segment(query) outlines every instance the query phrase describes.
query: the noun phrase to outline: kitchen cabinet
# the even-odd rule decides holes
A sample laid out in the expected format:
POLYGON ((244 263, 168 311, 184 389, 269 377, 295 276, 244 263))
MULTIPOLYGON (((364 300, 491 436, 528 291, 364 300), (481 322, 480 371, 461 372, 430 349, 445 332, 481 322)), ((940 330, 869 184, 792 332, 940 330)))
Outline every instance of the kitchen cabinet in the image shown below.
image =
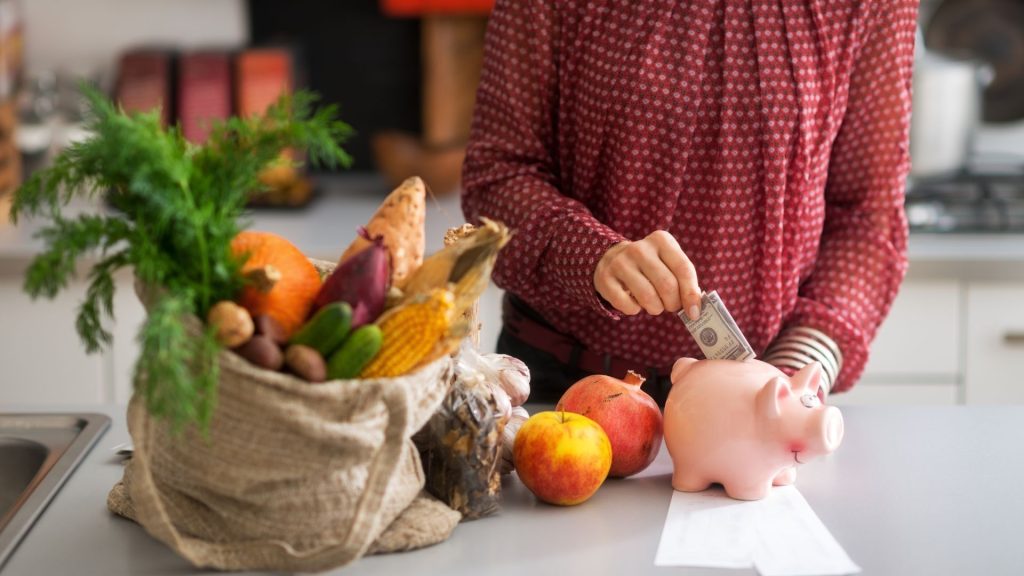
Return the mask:
MULTIPOLYGON (((833 396, 830 401, 837 405, 896 404, 1024 403, 1024 284, 941 281, 907 281, 872 346, 872 355, 861 381, 850 392, 833 396)), ((0 349, 13 353, 4 354, 3 377, 0 381, 0 398, 6 402, 33 403, 60 401, 71 404, 127 403, 132 391, 132 375, 138 352, 136 335, 146 313, 133 292, 131 274, 124 272, 118 276, 115 302, 114 342, 104 354, 86 355, 74 329, 74 317, 86 288, 77 282, 53 301, 32 301, 22 292, 20 276, 0 276, 0 349)), ((492 352, 500 329, 501 291, 492 285, 481 298, 478 318, 483 326, 479 345, 484 352, 492 352)))
POLYGON ((855 386, 851 391, 830 397, 828 403, 839 406, 872 405, 886 404, 913 405, 953 405, 959 403, 959 386, 953 382, 933 382, 911 383, 875 381, 861 382, 855 386))
POLYGON ((3 360, 0 366, 0 400, 6 403, 26 403, 96 404, 108 400, 107 383, 104 376, 109 357, 99 354, 87 355, 74 327, 74 318, 85 291, 85 284, 75 283, 53 301, 42 299, 33 301, 22 291, 22 276, 3 276, 0 280, 0 356, 3 360))
MULTIPOLYGON (((834 396, 830 401, 837 405, 890 404, 945 404, 991 402, 1024 402, 1024 284, 1002 283, 962 283, 955 281, 907 281, 872 346, 872 354, 862 379, 850 392, 834 396)), ((122 272, 117 278, 113 345, 102 355, 86 355, 74 329, 74 317, 84 293, 84 284, 76 283, 54 300, 33 302, 21 291, 21 276, 3 276, 0 281, 0 349, 21 352, 5 354, 0 399, 10 402, 37 403, 58 400, 72 404, 127 403, 132 391, 132 375, 138 352, 137 333, 146 313, 134 293, 130 273, 122 272)), ((481 299, 478 319, 483 325, 479 346, 485 352, 492 352, 500 329, 501 290, 491 285, 481 299)))
POLYGON ((130 272, 122 272, 117 277, 117 291, 114 301, 115 322, 109 327, 115 340, 104 352, 88 355, 77 334, 74 323, 78 308, 85 294, 86 283, 74 282, 53 300, 40 299, 34 302, 22 291, 22 276, 0 276, 0 350, 4 351, 0 368, 0 401, 31 404, 60 402, 68 404, 127 403, 131 395, 133 367, 139 351, 135 338, 146 313, 134 294, 130 272))
POLYGON ((872 345, 869 363, 865 370, 865 380, 936 379, 953 378, 961 372, 960 356, 962 321, 962 293, 960 283, 955 281, 907 281, 901 288, 888 316, 883 323, 872 345))
POLYGON ((949 404, 954 403, 1024 403, 1024 283, 1010 282, 907 281, 872 346, 871 358, 862 379, 850 393, 833 397, 832 402, 838 405, 893 403, 949 404))
POLYGON ((111 359, 107 376, 111 395, 108 401, 119 404, 128 404, 132 391, 132 379, 135 365, 139 352, 139 346, 136 339, 139 329, 145 318, 145 310, 134 291, 132 274, 128 271, 122 270, 117 275, 117 290, 114 301, 115 322, 112 330, 114 341, 109 351, 111 359))
POLYGON ((1024 404, 1024 284, 1014 283, 992 284, 976 284, 968 286, 966 324, 966 399, 968 403, 1012 402, 1024 404))
POLYGON ((954 404, 961 401, 963 329, 964 318, 963 289, 959 280, 920 280, 905 282, 872 344, 870 358, 860 382, 850 392, 833 396, 829 401, 838 405, 879 404, 954 404))

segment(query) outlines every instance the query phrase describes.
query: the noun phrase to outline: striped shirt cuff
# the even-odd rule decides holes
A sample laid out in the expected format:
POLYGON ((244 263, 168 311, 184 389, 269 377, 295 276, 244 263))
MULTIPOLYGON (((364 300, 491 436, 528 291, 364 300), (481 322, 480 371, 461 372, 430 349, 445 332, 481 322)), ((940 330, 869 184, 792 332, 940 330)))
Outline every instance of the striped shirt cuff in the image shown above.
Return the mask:
POLYGON ((821 384, 825 395, 830 392, 842 368, 842 355, 835 341, 820 331, 809 327, 798 326, 785 329, 765 351, 762 360, 775 366, 797 370, 815 361, 822 365, 824 378, 821 384))

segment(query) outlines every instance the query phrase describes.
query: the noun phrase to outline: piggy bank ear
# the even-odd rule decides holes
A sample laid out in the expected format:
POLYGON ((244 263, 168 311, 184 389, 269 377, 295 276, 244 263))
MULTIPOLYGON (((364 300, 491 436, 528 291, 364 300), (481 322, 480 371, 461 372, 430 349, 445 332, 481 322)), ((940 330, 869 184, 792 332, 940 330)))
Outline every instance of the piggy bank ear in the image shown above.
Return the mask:
POLYGON ((781 415, 780 405, 780 401, 788 397, 792 393, 788 379, 781 377, 774 377, 761 389, 756 398, 756 411, 759 416, 767 418, 777 418, 781 415))
POLYGON ((795 373, 792 379, 792 388, 796 390, 805 390, 812 393, 816 393, 819 390, 822 373, 822 366, 817 362, 811 362, 795 373))
POLYGON ((677 360, 674 365, 671 374, 671 382, 674 384, 684 377, 685 373, 689 371, 697 362, 697 360, 692 358, 684 357, 677 360))

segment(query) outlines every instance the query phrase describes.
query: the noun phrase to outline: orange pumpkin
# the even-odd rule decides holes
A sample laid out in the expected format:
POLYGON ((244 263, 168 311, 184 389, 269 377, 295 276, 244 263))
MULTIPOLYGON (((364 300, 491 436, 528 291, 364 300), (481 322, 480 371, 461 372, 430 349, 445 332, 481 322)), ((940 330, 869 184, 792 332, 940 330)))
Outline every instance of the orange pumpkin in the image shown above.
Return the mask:
POLYGON ((298 248, 282 237, 271 233, 255 231, 243 231, 234 238, 231 245, 232 251, 237 255, 248 257, 241 272, 250 280, 236 301, 253 316, 266 314, 278 322, 289 337, 305 322, 322 283, 318 271, 298 248))

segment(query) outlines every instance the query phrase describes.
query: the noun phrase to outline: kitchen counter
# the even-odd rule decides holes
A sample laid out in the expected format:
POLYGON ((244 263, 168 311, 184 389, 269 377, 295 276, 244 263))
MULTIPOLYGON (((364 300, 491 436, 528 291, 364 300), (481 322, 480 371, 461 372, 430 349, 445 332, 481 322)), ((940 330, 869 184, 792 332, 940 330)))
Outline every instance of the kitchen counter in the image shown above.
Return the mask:
MULTIPOLYGON (((252 228, 274 232, 287 237, 310 256, 332 260, 337 258, 356 229, 367 221, 389 189, 380 177, 370 174, 349 174, 323 177, 320 182, 321 193, 309 206, 298 209, 258 209, 250 214, 252 228)), ((912 233, 907 253, 911 264, 907 277, 976 280, 1024 280, 1024 234, 936 234, 912 233)), ((41 250, 43 244, 32 237, 39 224, 30 221, 14 227, 0 214, 0 274, 21 273, 35 254, 41 250)), ((457 196, 450 196, 439 200, 427 199, 427 240, 429 253, 441 246, 444 230, 465 222, 457 196)), ((75 209, 85 211, 96 211, 96 205, 77 203, 75 209)))
MULTIPOLYGON (((1018 540, 1024 529, 1024 477, 1024 407, 970 406, 962 407, 845 407, 846 439, 837 453, 803 467, 796 484, 825 524, 866 575, 1024 574, 1024 548, 1018 540)), ((449 541, 418 551, 363 559, 334 573, 356 576, 414 574, 539 576, 550 574, 624 575, 657 574, 731 574, 735 571, 656 568, 653 562, 671 495, 669 459, 664 449, 653 466, 636 478, 608 481, 589 502, 564 509, 538 503, 514 476, 506 478, 504 508, 500 515, 459 525, 449 541)), ((107 491, 121 476, 122 466, 110 449, 128 439, 122 408, 108 407, 101 411, 113 417, 113 425, 51 504, 1 572, 3 576, 36 576, 43 574, 149 575, 199 573, 135 524, 113 516, 104 508, 107 491)), ((18 408, 0 406, 0 412, 18 408)))

